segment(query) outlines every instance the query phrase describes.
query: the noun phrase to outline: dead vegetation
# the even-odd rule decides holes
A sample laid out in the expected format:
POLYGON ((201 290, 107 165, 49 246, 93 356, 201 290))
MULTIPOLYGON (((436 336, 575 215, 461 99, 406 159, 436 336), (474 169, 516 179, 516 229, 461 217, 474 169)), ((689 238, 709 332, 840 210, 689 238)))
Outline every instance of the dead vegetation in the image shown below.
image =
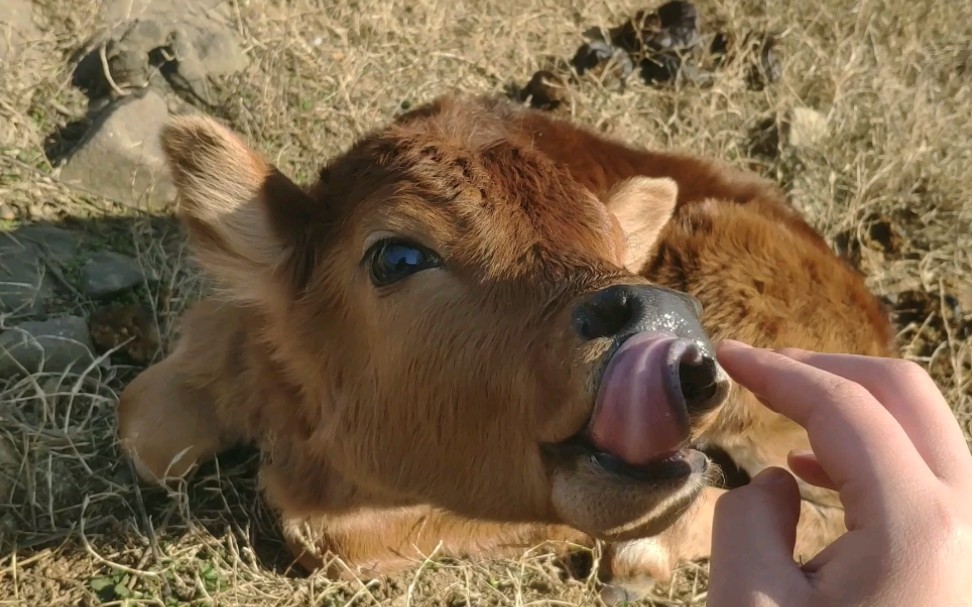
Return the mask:
MULTIPOLYGON (((0 382, 0 604, 21 605, 462 605, 597 604, 590 568, 596 552, 562 563, 538 550, 514 562, 464 563, 431 559, 405 576, 371 585, 336 583, 292 571, 255 489, 255 454, 243 451, 223 457, 186 486, 170 492, 139 487, 113 447, 115 397, 152 345, 167 349, 179 312, 205 288, 187 259, 179 231, 167 218, 149 218, 62 183, 45 152, 45 139, 84 117, 86 98, 70 84, 73 70, 98 30, 98 2, 35 1, 41 35, 21 61, 0 68, 0 205, 16 212, 0 220, 3 231, 36 220, 57 223, 81 234, 88 248, 110 247, 130 253, 157 273, 125 305, 133 327, 118 340, 104 305, 71 294, 58 300, 57 310, 107 320, 96 343, 103 358, 80 373, 19 375, 0 382), (124 343, 134 333, 139 348, 124 343)), ((696 3, 705 28, 778 32, 782 78, 758 91, 748 86, 745 66, 722 70, 703 86, 686 81, 651 86, 633 77, 620 88, 591 77, 580 77, 557 112, 646 146, 676 147, 718 156, 768 175, 785 186, 793 201, 862 272, 894 311, 903 353, 930 369, 967 430, 972 431, 972 198, 972 29, 960 3, 917 3, 900 0, 776 4, 708 0, 696 3)), ((252 140, 287 172, 307 182, 323 161, 390 117, 448 90, 509 95, 574 52, 591 26, 610 27, 651 4, 554 0, 454 2, 445 0, 328 2, 305 0, 239 1, 228 4, 250 60, 246 70, 220 83, 211 111, 252 140)), ((704 605, 706 566, 687 566, 671 587, 658 588, 657 605, 704 605)))

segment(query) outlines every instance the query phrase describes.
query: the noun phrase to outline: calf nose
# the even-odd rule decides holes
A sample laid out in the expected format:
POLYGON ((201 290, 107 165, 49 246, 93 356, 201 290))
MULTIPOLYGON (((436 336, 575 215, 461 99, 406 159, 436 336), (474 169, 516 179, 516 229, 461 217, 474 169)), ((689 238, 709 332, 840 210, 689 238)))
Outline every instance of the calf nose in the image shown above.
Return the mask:
POLYGON ((638 312, 632 287, 617 285, 596 292, 575 309, 573 318, 575 327, 579 335, 586 340, 623 335, 636 318, 638 312))

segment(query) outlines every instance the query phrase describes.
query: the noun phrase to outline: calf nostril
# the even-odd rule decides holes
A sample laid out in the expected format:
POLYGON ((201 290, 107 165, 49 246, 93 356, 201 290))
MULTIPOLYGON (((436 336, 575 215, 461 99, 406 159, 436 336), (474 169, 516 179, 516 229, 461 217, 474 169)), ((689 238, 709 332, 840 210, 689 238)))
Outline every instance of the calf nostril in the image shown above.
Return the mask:
POLYGON ((718 375, 716 363, 713 359, 707 356, 703 356, 694 359, 690 357, 683 359, 679 364, 678 374, 681 393, 689 410, 698 412, 714 405, 713 399, 718 391, 718 375))
POLYGON ((634 300, 626 289, 616 287, 599 292, 579 307, 575 314, 575 325, 579 334, 586 340, 592 340, 598 338, 615 336, 631 323, 634 315, 634 300))

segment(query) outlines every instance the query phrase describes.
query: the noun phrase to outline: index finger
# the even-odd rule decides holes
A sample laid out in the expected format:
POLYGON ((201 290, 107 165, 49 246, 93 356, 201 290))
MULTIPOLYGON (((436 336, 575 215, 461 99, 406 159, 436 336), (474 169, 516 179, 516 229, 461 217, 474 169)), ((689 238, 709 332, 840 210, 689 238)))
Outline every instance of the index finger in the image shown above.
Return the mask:
POLYGON ((965 438, 952 410, 931 377, 916 364, 900 359, 891 359, 845 354, 818 353, 795 349, 785 349, 782 354, 861 384, 895 417, 927 464, 935 474, 949 482, 955 482, 972 478, 972 460, 965 438))
POLYGON ((930 471, 902 428, 888 411, 862 386, 839 376, 768 350, 752 348, 737 342, 723 342, 719 348, 720 363, 737 382, 749 389, 769 407, 804 427, 817 458, 840 492, 848 514, 848 528, 854 528, 860 520, 885 520, 895 514, 890 505, 916 490, 916 479, 932 476, 930 471))

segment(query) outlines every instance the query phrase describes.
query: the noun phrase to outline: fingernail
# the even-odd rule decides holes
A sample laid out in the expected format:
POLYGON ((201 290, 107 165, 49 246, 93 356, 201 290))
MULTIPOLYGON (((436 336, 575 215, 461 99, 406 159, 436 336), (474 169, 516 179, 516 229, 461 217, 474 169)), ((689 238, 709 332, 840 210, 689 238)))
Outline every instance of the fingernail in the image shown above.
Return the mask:
POLYGON ((815 458, 815 455, 813 451, 809 449, 792 449, 789 453, 789 457, 806 458, 815 458))

